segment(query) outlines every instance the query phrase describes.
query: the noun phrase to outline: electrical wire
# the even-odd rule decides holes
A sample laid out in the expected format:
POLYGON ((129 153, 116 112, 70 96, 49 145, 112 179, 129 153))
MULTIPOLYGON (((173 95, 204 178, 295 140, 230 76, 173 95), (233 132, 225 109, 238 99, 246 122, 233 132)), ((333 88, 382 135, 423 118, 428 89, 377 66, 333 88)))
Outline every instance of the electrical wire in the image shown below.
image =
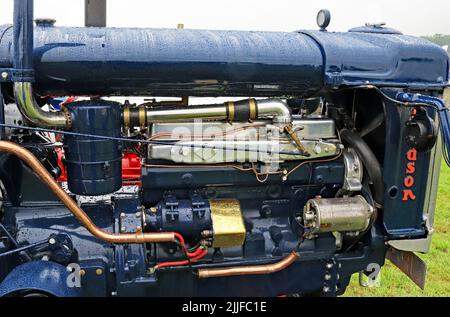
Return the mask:
MULTIPOLYGON (((48 132, 58 134, 74 136, 97 139, 111 140, 123 142, 145 144, 177 146, 181 147, 190 148, 201 148, 203 149, 208 148, 213 149, 217 149, 217 146, 205 144, 200 145, 192 144, 178 144, 175 142, 158 141, 150 140, 141 140, 119 137, 115 137, 92 134, 88 134, 44 128, 33 127, 17 125, 12 124, 0 123, 0 127, 10 128, 17 129, 21 129, 40 132, 48 132)), ((277 151, 263 152, 259 150, 245 149, 241 149, 237 147, 230 148, 224 147, 220 150, 233 151, 240 151, 252 153, 264 153, 274 155, 283 155, 292 156, 307 157, 308 155, 304 153, 296 152, 277 151)))
POLYGON ((197 255, 186 260, 179 261, 175 261, 158 263, 154 268, 154 269, 158 269, 166 267, 170 267, 187 265, 191 262, 196 262, 203 258, 207 255, 208 251, 205 249, 200 252, 197 255))
POLYGON ((357 89, 362 89, 373 90, 377 92, 385 99, 399 105, 410 108, 421 107, 431 108, 437 112, 440 123, 441 129, 440 129, 443 140, 442 145, 442 150, 444 159, 447 165, 450 167, 450 126, 449 109, 441 99, 431 96, 401 92, 397 93, 396 99, 388 95, 378 87, 370 85, 361 85, 363 86, 349 87, 335 90, 338 91, 357 89))

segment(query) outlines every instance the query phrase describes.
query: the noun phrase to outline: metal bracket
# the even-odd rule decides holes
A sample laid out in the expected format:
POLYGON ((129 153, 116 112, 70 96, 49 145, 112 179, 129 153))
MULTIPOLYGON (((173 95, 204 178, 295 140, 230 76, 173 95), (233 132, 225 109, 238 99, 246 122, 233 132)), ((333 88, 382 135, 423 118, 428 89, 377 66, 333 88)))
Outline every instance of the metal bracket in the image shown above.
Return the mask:
POLYGON ((3 82, 11 82, 13 77, 12 73, 12 69, 8 68, 0 68, 0 83, 3 82))
POLYGON ((22 69, 4 68, 0 68, 0 83, 5 82, 23 81, 28 82, 33 82, 34 80, 34 70, 30 69, 22 69))
POLYGON ((90 27, 106 27, 107 11, 107 5, 106 0, 85 0, 85 26, 90 27))
POLYGON ((418 286, 423 290, 425 287, 426 275, 427 267, 426 263, 415 254, 415 253, 407 251, 403 251, 390 247, 386 254, 386 258, 388 259, 404 273, 418 286))

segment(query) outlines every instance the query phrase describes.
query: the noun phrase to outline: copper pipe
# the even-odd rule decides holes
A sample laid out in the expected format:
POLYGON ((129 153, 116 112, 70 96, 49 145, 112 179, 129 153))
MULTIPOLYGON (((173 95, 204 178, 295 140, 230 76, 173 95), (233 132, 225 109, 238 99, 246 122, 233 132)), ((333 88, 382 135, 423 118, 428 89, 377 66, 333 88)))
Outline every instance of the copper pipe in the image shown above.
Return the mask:
POLYGON ((14 143, 6 141, 0 141, 0 151, 7 152, 16 156, 28 165, 61 201, 91 234, 98 238, 111 243, 124 244, 130 243, 135 244, 149 243, 166 242, 173 242, 177 241, 174 232, 148 233, 139 232, 119 234, 111 233, 98 228, 89 217, 78 205, 59 185, 45 168, 31 152, 24 148, 14 143))
POLYGON ((296 261, 300 257, 297 251, 293 251, 286 257, 280 261, 273 264, 264 265, 248 266, 242 266, 225 268, 203 269, 199 269, 198 274, 199 278, 224 277, 228 276, 245 275, 260 275, 271 274, 282 270, 289 266, 296 261))

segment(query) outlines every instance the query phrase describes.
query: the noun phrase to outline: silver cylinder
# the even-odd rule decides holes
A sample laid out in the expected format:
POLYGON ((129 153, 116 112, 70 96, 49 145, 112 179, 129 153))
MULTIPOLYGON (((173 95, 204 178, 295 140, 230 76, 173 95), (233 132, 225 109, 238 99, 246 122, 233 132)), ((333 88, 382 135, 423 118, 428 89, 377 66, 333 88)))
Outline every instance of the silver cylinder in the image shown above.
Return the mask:
POLYGON ((223 120, 227 119, 227 111, 226 106, 222 105, 214 105, 216 106, 196 107, 183 107, 172 109, 168 109, 148 110, 146 114, 147 116, 147 122, 156 123, 156 122, 177 121, 197 119, 210 119, 223 120))
POLYGON ((304 207, 303 216, 305 227, 309 228, 313 233, 324 232, 357 232, 366 230, 368 228, 373 212, 373 207, 361 196, 359 195, 354 197, 349 197, 325 199, 318 197, 309 200, 304 207))
MULTIPOLYGON (((178 121, 198 119, 225 120, 235 121, 236 109, 233 102, 223 104, 190 107, 182 107, 170 109, 147 109, 145 114, 146 118, 146 123, 152 123, 174 121, 178 121)), ((291 123, 291 112, 288 105, 284 101, 277 99, 255 100, 250 99, 247 101, 248 111, 248 117, 246 117, 244 121, 251 120, 258 118, 260 119, 271 118, 276 123, 291 123), (252 110, 251 105, 252 100, 256 109, 252 110), (253 110, 255 113, 255 118, 251 118, 253 110)), ((144 124, 144 122, 140 122, 140 126, 144 124)))
POLYGON ((263 118, 267 116, 273 117, 273 121, 279 123, 291 123, 291 112, 288 105, 284 101, 277 99, 268 99, 264 100, 257 100, 258 116, 259 118, 263 118))

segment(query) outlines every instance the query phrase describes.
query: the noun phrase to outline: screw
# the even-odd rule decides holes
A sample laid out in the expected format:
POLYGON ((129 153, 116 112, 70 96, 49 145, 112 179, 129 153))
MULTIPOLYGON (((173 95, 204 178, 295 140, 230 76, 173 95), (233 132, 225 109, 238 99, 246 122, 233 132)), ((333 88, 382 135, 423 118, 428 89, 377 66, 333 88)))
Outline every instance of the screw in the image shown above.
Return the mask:
POLYGON ((287 181, 287 176, 283 176, 282 179, 283 182, 287 181))
POLYGON ((100 276, 101 275, 103 274, 103 270, 99 268, 97 269, 96 270, 96 275, 100 276))
POLYGON ((136 212, 136 218, 140 218, 141 214, 140 212, 136 212))
POLYGON ((126 216, 126 215, 123 211, 120 215, 121 218, 125 218, 126 216))
POLYGON ((326 285, 323 287, 323 292, 326 293, 328 293, 330 291, 330 287, 326 285))
POLYGON ((326 266, 327 269, 331 269, 333 267, 333 263, 327 263, 326 266))
POLYGON ((212 247, 212 241, 205 240, 201 240, 200 242, 201 246, 208 247, 212 247))
POLYGON ((213 235, 213 231, 211 230, 205 230, 201 232, 201 236, 204 238, 212 237, 213 235))
POLYGON ((56 241, 54 238, 50 238, 48 242, 49 242, 50 245, 53 245, 57 242, 56 241))
POLYGON ((327 280, 331 280, 331 275, 329 274, 325 274, 324 279, 327 280))
POLYGON ((49 256, 45 255, 40 259, 43 261, 49 261, 50 257, 49 259, 49 256))
POLYGON ((314 148, 314 152, 317 154, 320 154, 322 152, 322 148, 318 145, 317 144, 314 148))
POLYGON ((6 72, 2 72, 1 76, 2 76, 3 79, 7 79, 8 77, 8 73, 6 72))
POLYGON ((150 210, 151 213, 156 213, 157 212, 157 208, 155 207, 151 207, 150 210))
POLYGON ((87 272, 83 269, 81 270, 80 271, 80 276, 84 276, 86 273, 87 272))

